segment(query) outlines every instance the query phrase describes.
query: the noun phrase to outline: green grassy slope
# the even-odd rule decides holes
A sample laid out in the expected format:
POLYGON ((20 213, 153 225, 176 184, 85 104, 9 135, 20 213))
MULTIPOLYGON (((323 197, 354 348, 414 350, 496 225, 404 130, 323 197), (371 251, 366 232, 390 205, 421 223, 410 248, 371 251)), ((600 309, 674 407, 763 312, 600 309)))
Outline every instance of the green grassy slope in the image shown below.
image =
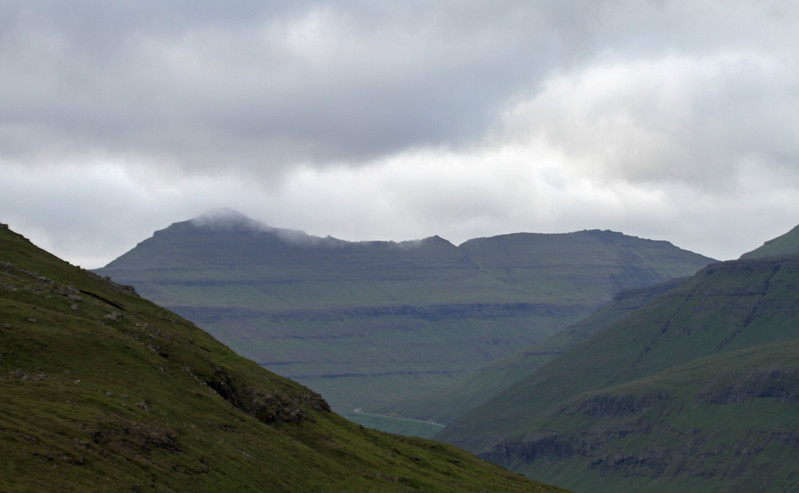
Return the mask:
POLYGON ((246 360, 182 318, 141 298, 129 289, 63 262, 30 244, 27 240, 0 225, 0 401, 0 491, 530 491, 556 491, 483 462, 451 446, 364 429, 333 414, 319 395, 246 360))
POLYGON ((588 317, 539 343, 532 344, 519 351, 494 361, 470 375, 460 382, 439 392, 418 395, 404 401, 392 403, 390 407, 378 411, 405 416, 415 416, 438 423, 449 423, 489 400, 516 382, 522 379, 556 358, 578 343, 587 339, 597 332, 642 306, 650 300, 683 282, 685 277, 650 286, 626 290, 616 295, 612 301, 588 317))
POLYGON ((319 391, 337 411, 349 412, 358 407, 370 412, 422 392, 439 392, 485 364, 545 338, 589 314, 621 288, 657 282, 679 275, 690 275, 710 260, 663 242, 648 241, 609 232, 589 231, 564 235, 510 235, 501 239, 482 239, 457 247, 437 236, 414 242, 353 242, 313 237, 297 232, 270 229, 238 215, 214 222, 196 220, 173 224, 97 272, 136 287, 141 294, 196 322, 239 353, 270 369, 319 391), (518 267, 511 273, 506 266, 509 262, 518 267))
POLYGON ((561 481, 577 491, 608 492, 623 490, 655 492, 698 491, 750 492, 755 491, 795 491, 799 486, 799 354, 799 339, 713 355, 627 383, 577 395, 537 422, 538 432, 501 449, 500 456, 485 456, 500 463, 510 459, 519 463, 517 470, 532 475, 544 473, 548 481, 561 481))
POLYGON ((790 393, 797 378, 795 345, 799 327, 799 256, 719 263, 711 266, 604 329, 455 422, 438 436, 526 473, 540 473, 544 479, 571 478, 564 485, 599 492, 599 486, 585 487, 605 472, 610 475, 602 481, 610 492, 625 478, 636 477, 641 485, 660 478, 666 489, 678 487, 701 491, 716 480, 761 482, 776 474, 784 484, 794 476, 763 464, 773 460, 797 459, 798 448, 784 447, 775 440, 745 449, 749 459, 734 472, 719 470, 671 469, 667 481, 664 470, 649 468, 654 462, 673 464, 706 460, 707 447, 685 447, 685 442, 705 443, 723 458, 741 442, 739 434, 729 432, 721 425, 739 420, 749 437, 764 433, 761 421, 752 419, 751 405, 772 417, 771 428, 790 437, 799 434, 795 424, 799 410, 790 393), (790 395, 785 399, 765 393, 743 407, 732 401, 701 407, 693 405, 699 394, 677 394, 658 383, 689 379, 686 388, 712 388, 733 378, 728 375, 757 375, 763 359, 767 359, 783 342, 787 351, 769 368, 788 379, 784 382, 790 395), (702 358, 709 358, 703 374, 689 375, 683 366, 702 358), (625 466, 608 471, 606 466, 627 460, 625 466), (646 457, 643 451, 659 450, 656 459, 646 457), (748 359, 735 359, 732 351, 741 351, 748 359), (633 427, 626 419, 642 417, 633 427), (628 451, 618 456, 605 454, 618 450, 628 451), (597 425, 596 420, 607 416, 610 421, 597 425))
POLYGON ((797 226, 783 235, 768 241, 758 248, 741 256, 741 259, 745 259, 762 258, 771 256, 790 255, 799 254, 799 226, 797 226))

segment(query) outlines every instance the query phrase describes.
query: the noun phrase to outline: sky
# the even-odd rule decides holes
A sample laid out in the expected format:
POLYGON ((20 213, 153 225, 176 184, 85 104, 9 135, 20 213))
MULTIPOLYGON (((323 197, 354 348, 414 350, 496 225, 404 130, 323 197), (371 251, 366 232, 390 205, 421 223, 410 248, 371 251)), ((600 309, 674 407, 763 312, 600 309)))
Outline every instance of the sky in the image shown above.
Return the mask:
POLYGON ((163 227, 222 208, 234 209, 268 225, 348 240, 410 240, 439 235, 456 244, 471 238, 518 232, 560 233, 588 229, 606 229, 663 241, 722 260, 734 258, 799 225, 799 2, 792 0, 492 0, 388 1, 150 0, 0 0, 0 221, 61 258, 87 268, 101 267, 163 227))

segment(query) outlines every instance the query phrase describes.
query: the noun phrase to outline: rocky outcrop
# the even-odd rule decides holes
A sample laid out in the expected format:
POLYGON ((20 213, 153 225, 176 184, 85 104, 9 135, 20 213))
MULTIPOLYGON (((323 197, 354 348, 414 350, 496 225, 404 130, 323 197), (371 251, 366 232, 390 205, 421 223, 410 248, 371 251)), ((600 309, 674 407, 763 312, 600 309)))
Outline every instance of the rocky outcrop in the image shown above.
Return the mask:
POLYGON ((328 403, 318 394, 309 390, 305 394, 292 398, 278 393, 261 391, 249 386, 241 384, 223 369, 219 368, 215 373, 213 378, 208 380, 206 384, 232 405, 264 423, 286 422, 297 423, 310 419, 306 409, 312 409, 318 411, 331 411, 328 403))
POLYGON ((658 406, 664 401, 669 399, 669 395, 665 393, 655 394, 642 396, 630 395, 600 395, 594 396, 582 402, 575 411, 594 418, 630 416, 641 413, 651 408, 658 406))
POLYGON ((759 369, 751 371, 738 380, 731 384, 722 384, 710 385, 696 396, 703 402, 720 405, 740 403, 753 399, 771 398, 783 402, 799 402, 799 369, 791 368, 782 368, 778 369, 759 369))

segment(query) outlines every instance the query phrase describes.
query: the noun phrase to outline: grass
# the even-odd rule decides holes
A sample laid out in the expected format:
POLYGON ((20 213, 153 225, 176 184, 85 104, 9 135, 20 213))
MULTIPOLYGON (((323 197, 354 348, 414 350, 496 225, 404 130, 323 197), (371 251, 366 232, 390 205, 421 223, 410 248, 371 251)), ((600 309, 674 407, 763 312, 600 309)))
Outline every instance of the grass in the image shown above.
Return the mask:
POLYGON ((771 256, 788 255, 792 255, 799 254, 799 225, 790 231, 772 240, 766 242, 764 245, 753 251, 745 254, 741 257, 742 259, 763 258, 771 256))
POLYGON ((610 303, 586 318, 538 343, 532 344, 523 349, 496 360, 456 383, 445 387, 437 391, 413 396, 403 401, 390 403, 390 407, 377 410, 383 412, 393 411, 402 415, 424 417, 438 422, 449 423, 489 400, 516 382, 521 380, 557 357, 578 343, 587 339, 595 333, 644 305, 648 301, 677 285, 682 280, 673 280, 653 286, 628 290, 621 293, 610 303))
POLYGON ((516 470, 579 490, 606 491, 641 487, 645 491, 703 490, 744 491, 748 488, 788 491, 796 484, 799 436, 799 298, 799 256, 712 264, 692 278, 615 321, 461 419, 437 437, 468 447, 516 470))
POLYGON ((479 460, 457 448, 421 439, 403 438, 358 426, 327 410, 327 404, 318 395, 243 358, 179 316, 136 296, 132 291, 60 261, 9 230, 0 227, 0 392, 4 397, 0 402, 0 491, 351 491, 557 491, 479 460))
POLYGON ((558 410, 539 420, 536 427, 590 447, 587 456, 552 467, 539 459, 523 465, 520 470, 566 484, 578 491, 615 491, 622 485, 626 488, 635 487, 628 480, 633 476, 646 491, 673 491, 677 488, 688 491, 749 491, 756 490, 791 491, 799 476, 795 468, 797 456, 796 442, 799 437, 799 365, 799 339, 714 355, 631 382, 575 396, 558 410), (597 406, 586 406, 600 398, 603 402, 645 402, 648 396, 650 405, 632 409, 605 407, 603 413, 596 413, 597 406), (562 480, 567 474, 572 480, 562 480))

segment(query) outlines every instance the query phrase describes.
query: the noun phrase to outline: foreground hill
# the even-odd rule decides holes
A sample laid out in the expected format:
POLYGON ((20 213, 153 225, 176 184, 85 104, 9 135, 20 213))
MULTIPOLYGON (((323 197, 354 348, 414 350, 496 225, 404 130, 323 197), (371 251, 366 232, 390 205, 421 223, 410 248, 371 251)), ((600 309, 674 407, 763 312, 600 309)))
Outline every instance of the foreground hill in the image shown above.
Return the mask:
POLYGON ((452 424, 438 437, 465 447, 497 463, 581 491, 791 491, 799 482, 799 327, 799 255, 716 263, 610 324, 452 424))
MULTIPOLYGON (((518 234, 472 240, 458 247, 437 236, 414 242, 352 242, 310 236, 300 232, 270 228, 231 211, 220 216, 206 216, 168 226, 97 272, 134 287, 143 295, 201 325, 237 352, 285 376, 291 377, 323 394, 337 411, 371 410, 426 391, 440 391, 484 365, 529 344, 540 341, 591 313, 619 290, 692 274, 711 260, 666 243, 640 239, 605 231, 586 231, 561 235, 518 234)), ((347 415, 363 421, 365 415, 347 415)))
POLYGON ((322 397, 237 355, 191 323, 137 296, 133 290, 62 262, 0 224, 0 406, 0 491, 543 491, 559 491, 481 461, 454 447, 420 439, 403 438, 360 427, 333 414, 322 397))

